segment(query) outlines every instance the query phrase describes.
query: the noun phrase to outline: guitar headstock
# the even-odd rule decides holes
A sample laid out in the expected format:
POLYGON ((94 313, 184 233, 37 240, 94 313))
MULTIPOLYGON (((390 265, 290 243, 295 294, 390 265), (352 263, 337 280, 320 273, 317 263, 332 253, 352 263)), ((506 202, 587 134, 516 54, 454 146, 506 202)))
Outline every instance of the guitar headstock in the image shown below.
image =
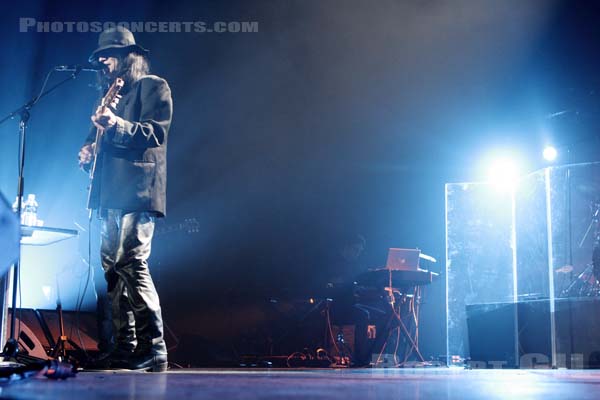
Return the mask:
POLYGON ((110 106, 114 108, 116 105, 118 96, 120 91, 124 86, 124 79, 117 77, 106 93, 102 100, 101 105, 102 107, 106 107, 110 106))

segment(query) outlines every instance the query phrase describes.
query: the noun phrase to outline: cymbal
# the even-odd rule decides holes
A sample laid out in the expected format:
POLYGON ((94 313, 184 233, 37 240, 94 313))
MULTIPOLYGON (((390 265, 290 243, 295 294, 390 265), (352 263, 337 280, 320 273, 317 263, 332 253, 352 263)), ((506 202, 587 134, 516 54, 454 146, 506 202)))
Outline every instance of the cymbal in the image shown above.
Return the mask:
POLYGON ((555 272, 560 273, 569 273, 573 271, 573 266, 569 265, 566 265, 559 268, 555 269, 555 272))

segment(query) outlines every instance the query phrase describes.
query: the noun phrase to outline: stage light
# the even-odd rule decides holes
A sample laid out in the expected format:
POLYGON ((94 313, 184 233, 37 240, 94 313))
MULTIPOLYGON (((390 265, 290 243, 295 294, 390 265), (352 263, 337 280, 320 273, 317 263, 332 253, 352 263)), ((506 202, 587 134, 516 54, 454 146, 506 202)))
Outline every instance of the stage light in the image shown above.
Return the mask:
POLYGON ((551 162, 556 160, 558 154, 556 149, 552 146, 548 146, 544 148, 543 153, 543 158, 547 161, 551 162))
POLYGON ((519 167, 516 161, 507 157, 498 157, 491 161, 488 171, 488 182, 502 189, 509 189, 515 186, 519 176, 519 167))

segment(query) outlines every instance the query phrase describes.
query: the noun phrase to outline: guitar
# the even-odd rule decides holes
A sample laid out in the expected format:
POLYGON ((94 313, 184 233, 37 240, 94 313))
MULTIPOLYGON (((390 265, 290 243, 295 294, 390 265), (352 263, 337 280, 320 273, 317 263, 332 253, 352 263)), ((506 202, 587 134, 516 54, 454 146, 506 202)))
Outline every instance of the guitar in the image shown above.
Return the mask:
MULTIPOLYGON (((92 165, 90 168, 89 173, 90 183, 88 189, 88 202, 89 218, 91 219, 93 211, 91 207, 91 203, 93 190, 93 184, 96 170, 97 162, 101 149, 101 141, 104 131, 103 129, 97 128, 94 142, 91 144, 92 152, 92 165)), ((100 106, 100 112, 105 111, 107 107, 112 107, 118 95, 124 84, 124 79, 117 77, 101 101, 100 106)))

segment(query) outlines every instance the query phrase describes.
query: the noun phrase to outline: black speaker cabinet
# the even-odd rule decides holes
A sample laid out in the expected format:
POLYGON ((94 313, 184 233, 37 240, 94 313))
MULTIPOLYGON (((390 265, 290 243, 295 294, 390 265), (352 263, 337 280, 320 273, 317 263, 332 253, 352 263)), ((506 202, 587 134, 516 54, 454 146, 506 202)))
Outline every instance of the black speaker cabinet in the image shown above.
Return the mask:
POLYGON ((536 368, 554 366, 572 368, 600 368, 600 298, 556 299, 553 319, 551 313, 549 300, 539 300, 514 303, 500 303, 478 304, 467 306, 467 320, 471 365, 477 368, 536 368), (556 352, 551 351, 553 338, 556 343, 556 352), (553 337, 551 325, 555 326, 553 337))

